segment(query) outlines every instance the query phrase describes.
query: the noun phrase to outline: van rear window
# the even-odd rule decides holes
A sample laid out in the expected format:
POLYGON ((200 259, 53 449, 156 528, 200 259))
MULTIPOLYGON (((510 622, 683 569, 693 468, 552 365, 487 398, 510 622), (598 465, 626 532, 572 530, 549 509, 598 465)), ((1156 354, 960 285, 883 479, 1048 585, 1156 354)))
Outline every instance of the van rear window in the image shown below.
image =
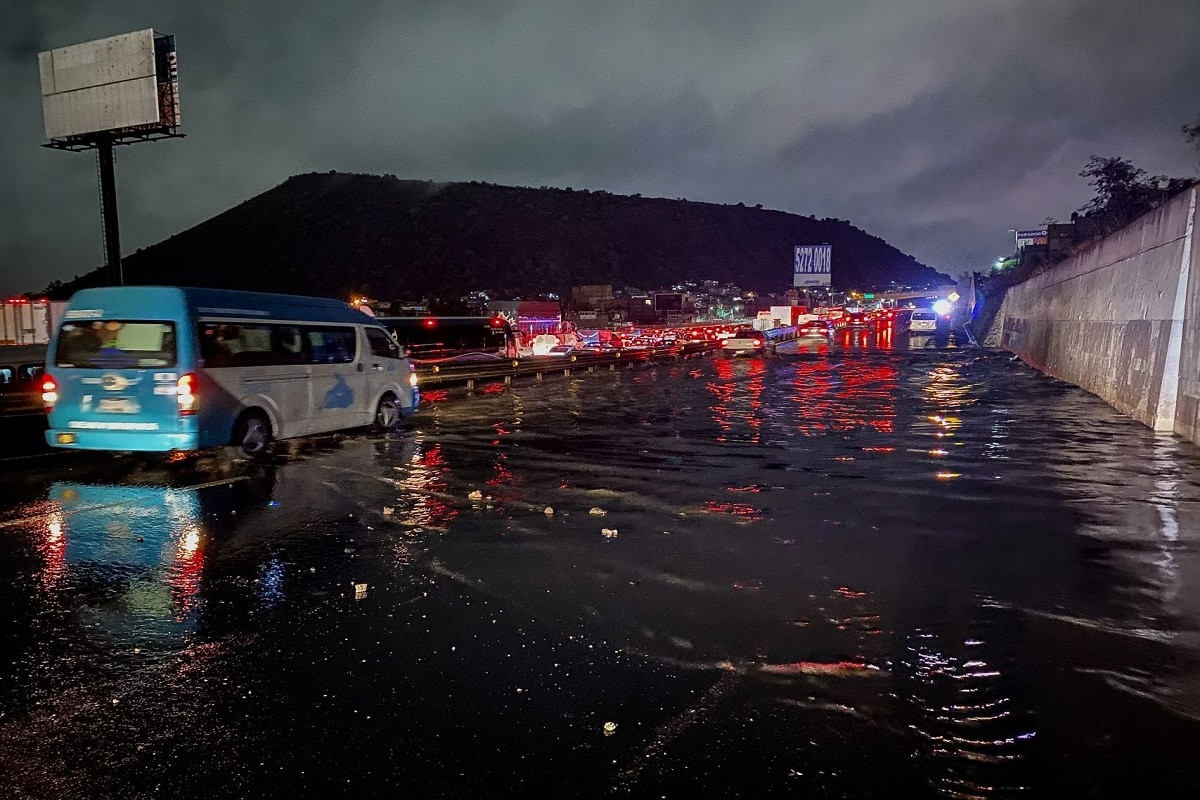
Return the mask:
POLYGON ((174 367, 177 360, 175 323, 153 321, 102 320, 64 323, 59 333, 54 362, 59 367, 93 368, 104 369, 174 367))

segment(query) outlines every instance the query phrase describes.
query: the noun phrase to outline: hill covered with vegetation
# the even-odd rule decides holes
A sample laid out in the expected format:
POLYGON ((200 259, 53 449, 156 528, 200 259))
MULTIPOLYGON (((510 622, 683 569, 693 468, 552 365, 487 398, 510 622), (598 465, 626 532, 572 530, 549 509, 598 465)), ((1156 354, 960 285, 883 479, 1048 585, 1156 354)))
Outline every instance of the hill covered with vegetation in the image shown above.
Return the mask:
MULTIPOLYGON (((298 176, 219 215, 124 259, 126 283, 187 285, 345 297, 360 293, 381 299, 448 300, 475 290, 492 290, 502 297, 554 292, 566 295, 572 285, 608 283, 654 290, 686 280, 718 280, 756 291, 779 291, 790 285, 794 244, 832 244, 834 286, 841 289, 926 284, 944 277, 883 241, 840 219, 818 219, 764 209, 566 189, 509 187, 482 183, 437 183, 363 174, 313 173, 298 176)), ((101 269, 48 289, 55 297, 109 282, 105 269, 101 269)))

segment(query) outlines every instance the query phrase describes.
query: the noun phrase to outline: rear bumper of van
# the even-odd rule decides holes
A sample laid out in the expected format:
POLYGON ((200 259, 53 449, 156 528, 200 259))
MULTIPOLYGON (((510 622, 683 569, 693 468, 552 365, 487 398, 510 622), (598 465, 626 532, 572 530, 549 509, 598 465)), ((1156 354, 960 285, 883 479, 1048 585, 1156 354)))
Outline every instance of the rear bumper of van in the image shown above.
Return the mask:
POLYGON ((46 432, 46 441, 52 447, 72 449, 145 452, 193 451, 199 449, 199 435, 198 431, 174 432, 123 430, 67 429, 51 429, 46 432))

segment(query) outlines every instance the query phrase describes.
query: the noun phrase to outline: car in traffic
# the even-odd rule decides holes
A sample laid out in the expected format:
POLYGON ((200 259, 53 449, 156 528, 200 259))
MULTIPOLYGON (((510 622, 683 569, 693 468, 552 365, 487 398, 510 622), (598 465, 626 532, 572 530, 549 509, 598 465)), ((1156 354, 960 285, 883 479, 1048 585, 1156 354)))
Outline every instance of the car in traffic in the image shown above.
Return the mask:
POLYGON ((551 347, 547 352, 546 355, 556 357, 560 357, 569 356, 578 352, 580 350, 576 346, 567 344, 562 344, 551 347))
POLYGON ((731 337, 722 340, 722 351, 730 355, 755 355, 774 352, 774 346, 764 332, 748 328, 737 330, 731 337))
POLYGON ((832 337, 835 333, 835 327, 833 323, 827 320, 810 320, 800 324, 797 329, 797 336, 801 338, 814 337, 832 337))
POLYGON ((44 370, 46 347, 42 345, 8 345, 0 347, 0 418, 45 415, 45 410, 42 398, 42 374, 44 370))
POLYGON ((908 325, 910 332, 936 332, 937 328, 937 314, 931 310, 914 310, 911 314, 908 325))
POLYGON ((866 311, 860 310, 847 312, 845 318, 847 327, 856 328, 865 328, 873 324, 866 311))

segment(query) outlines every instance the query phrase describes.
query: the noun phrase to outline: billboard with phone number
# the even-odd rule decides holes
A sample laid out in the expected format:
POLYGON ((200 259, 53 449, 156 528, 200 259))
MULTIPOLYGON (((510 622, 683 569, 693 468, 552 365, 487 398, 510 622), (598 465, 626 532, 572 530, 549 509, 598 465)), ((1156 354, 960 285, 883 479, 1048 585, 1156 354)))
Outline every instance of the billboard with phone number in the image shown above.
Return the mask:
POLYGON ((831 283, 831 245, 824 244, 820 245, 812 245, 794 246, 794 287, 813 287, 828 288, 831 283))

